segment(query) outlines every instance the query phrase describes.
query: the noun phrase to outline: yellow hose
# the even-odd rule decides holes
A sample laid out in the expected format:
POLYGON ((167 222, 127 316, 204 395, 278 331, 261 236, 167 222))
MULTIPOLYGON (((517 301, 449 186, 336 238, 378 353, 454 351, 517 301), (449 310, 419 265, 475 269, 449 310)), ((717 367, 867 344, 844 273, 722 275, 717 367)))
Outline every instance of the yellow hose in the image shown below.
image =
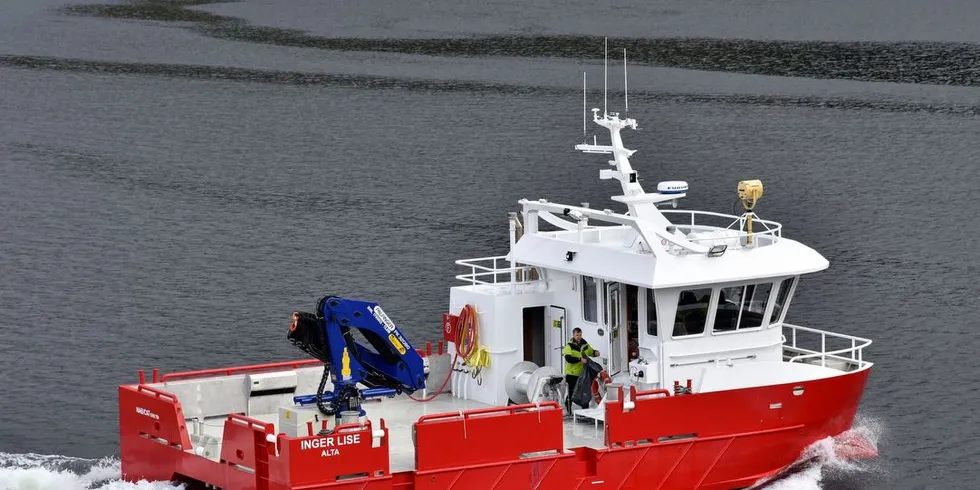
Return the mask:
POLYGON ((470 305, 466 305, 463 310, 458 334, 459 344, 457 351, 464 353, 464 364, 474 368, 472 376, 475 380, 479 375, 483 368, 489 366, 490 362, 490 350, 484 345, 479 345, 479 323, 475 308, 470 305))

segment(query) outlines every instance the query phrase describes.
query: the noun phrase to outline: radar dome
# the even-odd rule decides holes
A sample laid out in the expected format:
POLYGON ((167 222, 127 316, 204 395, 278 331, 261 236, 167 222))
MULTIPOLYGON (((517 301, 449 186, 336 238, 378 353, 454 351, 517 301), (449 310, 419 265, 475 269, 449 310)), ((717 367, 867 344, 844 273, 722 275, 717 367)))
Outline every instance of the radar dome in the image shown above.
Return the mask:
POLYGON ((657 188, 658 193, 663 194, 681 194, 688 191, 688 185, 686 181, 665 181, 658 183, 657 188))

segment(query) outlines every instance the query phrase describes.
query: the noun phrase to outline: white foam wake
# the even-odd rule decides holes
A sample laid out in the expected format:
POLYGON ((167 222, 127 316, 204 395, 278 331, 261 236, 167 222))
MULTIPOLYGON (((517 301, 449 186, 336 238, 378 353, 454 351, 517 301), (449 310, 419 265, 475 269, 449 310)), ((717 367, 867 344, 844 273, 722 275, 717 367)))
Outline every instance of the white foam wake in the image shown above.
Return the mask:
POLYGON ((84 459, 53 455, 0 453, 0 490, 179 490, 185 487, 163 482, 148 482, 128 483, 120 480, 121 474, 119 461, 113 458, 106 458, 99 460, 84 459))
MULTIPOLYGON (((855 461, 841 458, 833 438, 829 437, 816 442, 806 449, 798 461, 813 460, 800 471, 766 486, 766 490, 819 490, 823 488, 822 484, 828 481, 849 480, 858 475, 865 475, 882 471, 882 467, 878 459, 855 461)), ((877 449, 883 433, 883 425, 875 418, 858 415, 851 431, 859 435, 872 444, 877 449)))

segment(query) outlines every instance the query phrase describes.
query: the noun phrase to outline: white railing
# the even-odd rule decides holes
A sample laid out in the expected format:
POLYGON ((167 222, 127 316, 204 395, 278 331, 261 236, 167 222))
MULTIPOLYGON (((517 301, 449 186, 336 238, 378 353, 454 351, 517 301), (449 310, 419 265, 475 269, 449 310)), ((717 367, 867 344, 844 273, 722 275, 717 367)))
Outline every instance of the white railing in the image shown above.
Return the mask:
POLYGON ((774 221, 761 219, 753 216, 752 223, 753 227, 752 238, 752 244, 748 243, 748 233, 746 229, 747 218, 743 216, 706 211, 661 209, 659 210, 671 221, 676 229, 687 235, 692 233, 727 231, 726 236, 719 236, 699 238, 687 238, 690 242, 709 245, 715 242, 728 242, 731 248, 740 248, 759 247, 777 243, 781 237, 782 224, 774 221), (724 226, 703 224, 708 218, 718 218, 729 222, 724 226))
POLYGON ((604 225, 597 226, 593 225, 589 225, 577 230, 538 231, 539 234, 553 238, 576 243, 601 243, 605 240, 622 240, 631 229, 631 227, 624 225, 614 225, 610 226, 604 225))
POLYGON ((855 364, 859 370, 871 364, 863 359, 863 349, 871 345, 872 341, 869 339, 783 323, 783 327, 790 330, 788 342, 784 344, 784 351, 794 352, 796 355, 789 356, 789 362, 805 362, 811 360, 820 359, 820 366, 827 366, 828 359, 850 364, 855 364), (817 334, 820 338, 820 350, 815 350, 798 346, 797 331, 817 334), (828 337, 837 341, 849 342, 851 346, 827 351, 827 343, 828 337))
POLYGON ((455 279, 475 285, 505 285, 538 283, 541 279, 541 273, 536 267, 523 265, 511 266, 505 255, 468 259, 455 260, 455 264, 470 268, 470 273, 455 275, 455 279))

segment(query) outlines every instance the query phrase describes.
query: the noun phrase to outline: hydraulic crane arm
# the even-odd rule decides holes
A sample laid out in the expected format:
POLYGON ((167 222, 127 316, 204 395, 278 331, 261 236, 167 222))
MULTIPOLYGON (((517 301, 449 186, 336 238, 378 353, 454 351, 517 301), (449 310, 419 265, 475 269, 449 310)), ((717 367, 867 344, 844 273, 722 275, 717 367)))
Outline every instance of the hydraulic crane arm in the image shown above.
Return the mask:
POLYGON ((337 413, 341 410, 360 409, 360 400, 366 397, 392 395, 403 391, 412 392, 425 387, 424 363, 422 358, 377 303, 329 296, 325 296, 318 301, 316 314, 295 311, 287 338, 297 347, 325 363, 334 385, 332 394, 323 394, 324 382, 315 397, 297 397, 299 403, 316 401, 324 413, 337 413), (355 338, 355 330, 362 335, 369 345, 358 343, 355 338), (331 401, 332 409, 325 409, 320 401, 331 401), (373 389, 360 390, 356 387, 359 383, 373 389))

